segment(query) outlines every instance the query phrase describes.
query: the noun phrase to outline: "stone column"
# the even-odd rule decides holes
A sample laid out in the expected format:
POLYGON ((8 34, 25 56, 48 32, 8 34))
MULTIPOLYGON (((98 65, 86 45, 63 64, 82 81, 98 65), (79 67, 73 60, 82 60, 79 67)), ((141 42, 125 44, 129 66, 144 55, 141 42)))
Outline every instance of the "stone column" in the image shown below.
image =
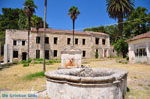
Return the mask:
POLYGON ((104 58, 105 54, 104 56, 105 52, 105 49, 102 50, 103 58, 104 58))
POLYGON ((146 47, 147 59, 147 63, 150 64, 150 44, 148 43, 147 42, 146 47))
MULTIPOLYGON (((18 50, 18 60, 21 61, 22 59, 22 49, 21 51, 19 47, 18 50)), ((28 55, 27 54, 27 56, 28 56, 28 55)))
POLYGON ((6 43, 4 46, 4 63, 8 63, 8 45, 6 43))
POLYGON ((130 44, 129 45, 129 49, 128 47, 129 51, 129 62, 131 63, 135 63, 135 59, 134 46, 130 44))
POLYGON ((9 61, 12 62, 13 60, 13 47, 12 46, 8 46, 10 47, 9 50, 9 61))
POLYGON ((110 51, 111 50, 107 49, 107 57, 111 56, 110 55, 110 51))

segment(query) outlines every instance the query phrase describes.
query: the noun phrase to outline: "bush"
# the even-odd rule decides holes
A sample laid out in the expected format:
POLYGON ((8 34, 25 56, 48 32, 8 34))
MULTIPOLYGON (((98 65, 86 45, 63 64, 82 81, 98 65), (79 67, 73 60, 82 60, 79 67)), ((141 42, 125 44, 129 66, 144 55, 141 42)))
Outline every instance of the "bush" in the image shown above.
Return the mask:
POLYGON ((60 63, 62 61, 59 59, 52 59, 47 62, 48 63, 52 64, 55 63, 60 63))
MULTIPOLYGON (((55 63, 60 63, 62 61, 59 59, 52 59, 48 60, 45 60, 45 62, 47 65, 55 63)), ((37 58, 33 59, 32 63, 35 64, 43 64, 44 59, 40 58, 35 59, 37 58)), ((23 62, 24 62, 24 61, 23 60, 23 62)))
POLYGON ((32 62, 32 59, 30 57, 28 61, 27 59, 28 63, 30 63, 32 62))
POLYGON ((27 61, 25 60, 20 61, 21 64, 27 63, 27 61))
POLYGON ((24 60, 19 63, 23 64, 24 67, 30 66, 29 65, 32 61, 32 59, 28 59, 30 60, 24 60))
POLYGON ((128 46, 127 42, 124 41, 126 40, 121 39, 117 41, 113 44, 114 46, 114 48, 117 52, 119 56, 120 53, 123 57, 124 59, 126 57, 128 50, 128 46))
POLYGON ((42 64, 43 63, 43 59, 41 58, 36 58, 34 59, 33 60, 33 64, 42 64))
POLYGON ((25 63, 24 62, 23 67, 28 67, 29 65, 29 63, 25 63))
POLYGON ((32 60, 36 61, 43 61, 45 59, 39 58, 36 58, 32 60))
POLYGON ((98 52, 96 50, 95 54, 95 58, 98 58, 99 56, 98 52))

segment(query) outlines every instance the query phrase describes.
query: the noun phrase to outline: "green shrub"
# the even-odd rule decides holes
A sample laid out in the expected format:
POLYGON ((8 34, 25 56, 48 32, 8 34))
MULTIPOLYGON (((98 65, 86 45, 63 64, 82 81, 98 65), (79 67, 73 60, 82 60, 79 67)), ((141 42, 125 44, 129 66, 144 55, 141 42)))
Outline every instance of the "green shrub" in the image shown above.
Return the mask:
POLYGON ((98 52, 96 50, 95 54, 95 58, 98 58, 99 56, 98 52))
POLYGON ((46 76, 44 74, 44 72, 35 72, 37 73, 30 74, 26 76, 25 77, 26 80, 31 80, 35 78, 42 77, 46 76))
POLYGON ((34 61, 43 61, 45 59, 39 58, 35 58, 34 61))
POLYGON ((61 60, 59 59, 55 59, 55 63, 61 63, 61 60))
MULTIPOLYGON (((45 60, 45 62, 47 65, 55 63, 60 63, 62 61, 59 59, 52 59, 48 60, 45 60)), ((40 58, 36 59, 33 59, 32 63, 33 61, 33 64, 43 64, 44 59, 40 58)))
POLYGON ((24 60, 19 63, 23 64, 23 67, 25 67, 29 66, 30 62, 31 64, 32 59, 28 59, 30 60, 24 60))
POLYGON ((37 58, 33 59, 33 61, 34 59, 33 64, 42 64, 43 63, 43 59, 41 58, 39 58, 35 59, 37 58))
POLYGON ((20 61, 21 64, 27 63, 27 61, 25 60, 20 61))
POLYGON ((29 63, 25 63, 24 62, 23 67, 28 67, 29 65, 29 63))
POLYGON ((50 60, 47 62, 53 64, 54 62, 54 60, 50 60))
POLYGON ((28 61, 27 59, 28 63, 30 63, 32 62, 32 59, 30 57, 28 61))
POLYGON ((59 59, 51 59, 50 61, 49 59, 47 63, 53 64, 54 63, 60 63, 62 61, 59 59))
POLYGON ((42 64, 44 62, 40 61, 35 61, 34 64, 42 64))

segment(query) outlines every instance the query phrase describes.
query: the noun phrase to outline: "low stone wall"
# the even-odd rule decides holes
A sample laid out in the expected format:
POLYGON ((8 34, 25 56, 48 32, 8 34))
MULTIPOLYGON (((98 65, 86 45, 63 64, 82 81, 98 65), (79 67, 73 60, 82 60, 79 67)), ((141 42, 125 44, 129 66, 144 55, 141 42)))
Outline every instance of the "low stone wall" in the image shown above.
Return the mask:
POLYGON ((126 92, 127 82, 127 71, 122 70, 110 69, 102 68, 104 69, 94 69, 90 70, 90 71, 84 68, 74 68, 72 69, 63 69, 54 71, 46 72, 45 74, 47 78, 47 92, 49 97, 53 99, 123 99, 126 92), (86 71, 88 72, 85 72, 86 71))

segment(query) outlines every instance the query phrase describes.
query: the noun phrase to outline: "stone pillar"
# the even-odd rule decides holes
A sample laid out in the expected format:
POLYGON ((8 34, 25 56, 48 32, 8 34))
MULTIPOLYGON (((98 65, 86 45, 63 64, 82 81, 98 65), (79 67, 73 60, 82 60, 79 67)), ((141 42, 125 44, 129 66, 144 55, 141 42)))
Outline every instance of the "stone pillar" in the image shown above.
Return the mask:
MULTIPOLYGON (((21 61, 22 59, 22 52, 19 47, 18 52, 18 60, 21 61)), ((28 56, 28 55, 27 54, 27 56, 28 56)))
POLYGON ((8 46, 10 47, 9 50, 9 61, 12 62, 13 62, 13 47, 12 46, 8 46))
POLYGON ((105 52, 105 49, 102 49, 102 56, 104 59, 105 54, 104 56, 105 52))
POLYGON ((99 58, 102 58, 103 56, 103 49, 101 47, 98 52, 99 56, 99 58))
POLYGON ((146 47, 147 59, 147 63, 150 64, 150 44, 148 43, 147 42, 146 47))
POLYGON ((111 50, 107 49, 107 57, 111 56, 110 55, 110 51, 111 50))
POLYGON ((6 43, 4 46, 4 63, 8 63, 8 45, 6 43))
POLYGON ((129 49, 128 47, 129 53, 129 62, 131 63, 135 63, 135 55, 134 50, 134 46, 129 44, 129 49))

